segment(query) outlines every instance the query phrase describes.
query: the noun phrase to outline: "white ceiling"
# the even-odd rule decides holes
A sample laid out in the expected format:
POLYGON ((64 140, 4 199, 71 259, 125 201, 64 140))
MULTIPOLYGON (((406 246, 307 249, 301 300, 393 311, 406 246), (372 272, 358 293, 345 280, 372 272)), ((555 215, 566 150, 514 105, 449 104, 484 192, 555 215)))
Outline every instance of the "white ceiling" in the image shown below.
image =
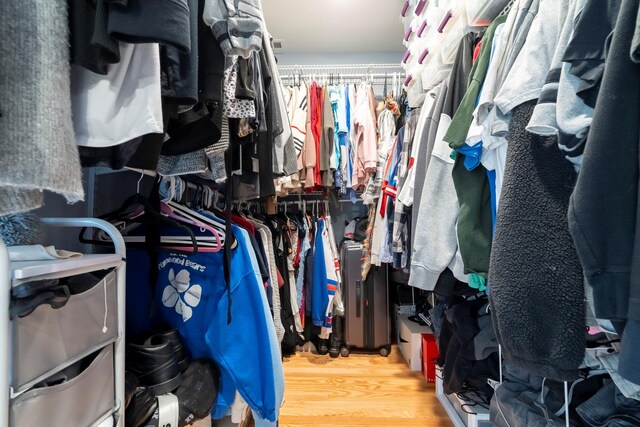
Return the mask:
POLYGON ((284 48, 275 53, 296 54, 364 53, 389 52, 400 52, 404 50, 402 43, 402 25, 398 18, 404 0, 261 0, 268 29, 274 39, 284 40, 284 48))

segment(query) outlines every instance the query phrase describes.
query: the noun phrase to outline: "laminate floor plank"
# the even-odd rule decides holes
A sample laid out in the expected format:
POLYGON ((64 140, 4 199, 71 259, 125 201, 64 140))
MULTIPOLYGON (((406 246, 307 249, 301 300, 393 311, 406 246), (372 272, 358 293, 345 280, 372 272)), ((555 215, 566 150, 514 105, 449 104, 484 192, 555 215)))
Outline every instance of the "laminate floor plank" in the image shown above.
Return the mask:
POLYGON ((390 356, 385 358, 375 354, 352 354, 347 358, 332 359, 328 356, 322 356, 306 352, 285 359, 284 366, 286 383, 284 404, 280 412, 280 427, 358 426, 381 427, 405 426, 450 427, 452 423, 436 398, 434 385, 427 383, 421 372, 411 372, 397 347, 393 347, 390 356))

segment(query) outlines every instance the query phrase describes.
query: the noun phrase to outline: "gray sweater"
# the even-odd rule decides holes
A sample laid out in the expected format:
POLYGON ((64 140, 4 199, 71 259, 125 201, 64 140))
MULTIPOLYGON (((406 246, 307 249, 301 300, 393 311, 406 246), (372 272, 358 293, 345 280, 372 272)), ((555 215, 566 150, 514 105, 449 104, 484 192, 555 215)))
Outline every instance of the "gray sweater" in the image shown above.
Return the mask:
POLYGON ((67 2, 63 0, 27 0, 19 2, 0 1, 0 92, 2 96, 0 103, 0 183, 0 214, 28 211, 40 207, 43 201, 43 189, 64 195, 69 202, 81 201, 84 196, 78 151, 75 142, 71 118, 68 21, 67 12, 67 2))

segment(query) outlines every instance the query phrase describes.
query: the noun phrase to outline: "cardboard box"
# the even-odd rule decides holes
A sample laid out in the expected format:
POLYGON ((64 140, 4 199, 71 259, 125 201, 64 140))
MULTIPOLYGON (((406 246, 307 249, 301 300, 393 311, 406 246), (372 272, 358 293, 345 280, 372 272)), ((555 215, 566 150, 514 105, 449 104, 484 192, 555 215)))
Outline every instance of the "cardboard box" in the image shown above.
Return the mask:
POLYGON ((427 326, 422 326, 417 323, 410 320, 408 315, 399 315, 397 321, 398 345, 400 350, 412 371, 421 371, 422 367, 422 334, 431 334, 431 329, 427 326))

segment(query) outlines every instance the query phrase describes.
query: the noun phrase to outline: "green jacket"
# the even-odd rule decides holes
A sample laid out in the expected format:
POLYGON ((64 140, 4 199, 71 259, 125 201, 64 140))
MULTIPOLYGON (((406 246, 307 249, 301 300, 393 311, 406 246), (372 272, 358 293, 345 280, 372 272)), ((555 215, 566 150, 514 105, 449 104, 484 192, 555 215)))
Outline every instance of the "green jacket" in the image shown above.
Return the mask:
POLYGON ((495 31, 498 26, 506 21, 506 15, 497 17, 488 28, 483 36, 481 49, 477 59, 472 68, 465 95, 459 106, 443 139, 449 144, 452 149, 456 149, 465 144, 467 134, 473 119, 473 111, 475 110, 478 97, 482 87, 489 66, 490 58, 495 31))
MULTIPOLYGON (((464 155, 458 153, 452 174, 460 208, 457 230, 460 251, 465 267, 465 273, 479 275, 477 286, 482 290, 484 280, 488 276, 492 234, 492 217, 490 191, 489 184, 485 168, 481 165, 469 172, 464 165, 464 155)), ((465 144, 467 134, 473 118, 473 112, 488 69, 494 36, 496 28, 506 20, 506 16, 502 16, 495 19, 488 28, 482 40, 482 46, 478 57, 471 70, 466 93, 459 107, 456 111, 449 128, 445 135, 444 139, 452 149, 457 149, 465 144)))

